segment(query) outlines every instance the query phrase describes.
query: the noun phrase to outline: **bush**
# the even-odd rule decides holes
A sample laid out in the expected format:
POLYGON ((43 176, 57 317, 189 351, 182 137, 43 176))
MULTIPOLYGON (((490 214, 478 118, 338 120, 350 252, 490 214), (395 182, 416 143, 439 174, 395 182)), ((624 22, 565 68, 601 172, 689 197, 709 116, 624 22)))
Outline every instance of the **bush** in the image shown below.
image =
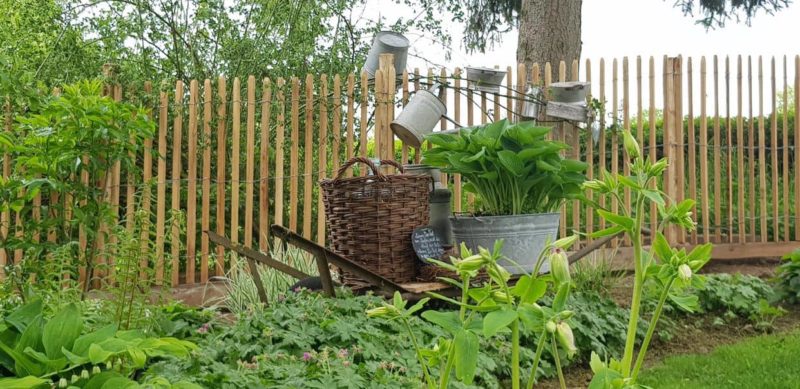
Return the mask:
POLYGON ((786 302, 790 304, 797 304, 800 300, 800 248, 784 256, 782 264, 778 267, 774 281, 775 285, 775 299, 786 302))

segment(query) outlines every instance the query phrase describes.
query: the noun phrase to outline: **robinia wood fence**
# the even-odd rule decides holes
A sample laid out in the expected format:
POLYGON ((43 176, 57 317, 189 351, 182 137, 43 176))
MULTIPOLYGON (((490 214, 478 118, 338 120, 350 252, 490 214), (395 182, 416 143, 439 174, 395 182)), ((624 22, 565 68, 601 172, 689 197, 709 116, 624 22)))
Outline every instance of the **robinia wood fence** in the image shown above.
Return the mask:
MULTIPOLYGON (((133 230, 135 210, 153 214, 141 236, 155 241, 154 249, 147 248, 141 265, 153 268, 157 281, 174 285, 205 282, 212 276, 225 274, 237 259, 227 259, 221 247, 213 248, 203 231, 210 230, 246 246, 268 251, 273 244, 267 227, 276 222, 324 245, 326 237, 323 207, 317 181, 333 176, 346 159, 359 155, 395 159, 407 163, 420 162, 420 151, 400 144, 389 130, 389 124, 414 92, 436 82, 446 85, 445 101, 451 121, 468 126, 509 118, 519 120, 526 82, 545 87, 553 81, 583 80, 592 82, 591 97, 602 103, 598 126, 581 128, 570 123, 545 121, 541 124, 554 126, 553 136, 571 145, 566 155, 589 163, 588 178, 598 177, 603 169, 615 173, 628 173, 617 131, 629 128, 638 139, 646 155, 671 159, 663 184, 673 199, 696 198, 697 231, 669 234, 673 244, 689 246, 708 241, 715 243, 714 258, 725 259, 778 256, 800 245, 800 157, 800 128, 797 117, 800 106, 800 56, 772 58, 746 56, 685 58, 683 57, 620 59, 509 67, 499 94, 468 90, 463 69, 404 72, 397 78, 392 66, 383 66, 372 79, 363 74, 326 75, 271 79, 243 78, 181 81, 151 94, 151 115, 158 125, 156 137, 146 140, 142 154, 137 156, 142 172, 135 175, 115 169, 114 184, 109 187, 110 202, 119 206, 119 220, 133 230), (185 227, 169 222, 171 212, 185 215, 185 227)), ((588 205, 572 201, 562 208, 561 235, 571 231, 590 232, 607 227, 588 205)), ((49 194, 41 193, 32 210, 2 213, 2 227, 6 232, 21 235, 26 219, 42 217, 36 207, 47 203, 49 194)), ((441 177, 453 189, 453 212, 470 212, 476 200, 463 192, 459 175, 441 177)), ((149 85, 133 88, 110 84, 109 91, 117 99, 133 99, 153 88, 149 85)), ((627 241, 612 242, 620 259, 630 255, 627 241)), ((0 257, 0 265, 22 260, 22 251, 0 257)), ((616 209, 631 202, 629 192, 618 202, 607 205, 616 209)), ((4 174, 9 175, 11 156, 4 156, 4 174)), ((455 125, 442 118, 440 129, 454 129, 455 125)), ((10 132, 14 120, 8 113, 4 124, 10 132)), ((367 174, 362 168, 347 174, 367 174)))

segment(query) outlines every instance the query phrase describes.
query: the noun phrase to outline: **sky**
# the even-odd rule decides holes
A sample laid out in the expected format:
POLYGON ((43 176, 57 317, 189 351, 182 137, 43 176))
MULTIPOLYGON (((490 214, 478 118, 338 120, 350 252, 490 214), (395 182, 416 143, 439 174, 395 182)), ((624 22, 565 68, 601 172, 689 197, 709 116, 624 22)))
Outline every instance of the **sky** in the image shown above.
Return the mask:
MULTIPOLYGON (((714 54, 719 56, 721 94, 724 88, 723 73, 725 56, 731 56, 731 101, 735 103, 737 96, 735 85, 736 55, 753 55, 754 78, 757 73, 757 56, 764 56, 764 112, 771 111, 770 57, 776 56, 776 90, 783 91, 783 55, 788 57, 788 86, 794 82, 794 57, 800 53, 800 45, 797 40, 800 35, 800 4, 795 3, 773 15, 759 12, 750 25, 729 21, 725 27, 709 30, 695 23, 697 17, 684 16, 679 8, 673 7, 674 0, 583 0, 582 19, 582 66, 588 57, 592 62, 594 81, 598 79, 597 65, 600 58, 605 58, 608 84, 611 79, 611 59, 628 56, 633 76, 636 56, 642 56, 646 81, 647 58, 654 55, 656 75, 661 76, 661 59, 663 55, 693 57, 695 72, 699 72, 699 57, 705 55, 709 62, 708 97, 712 98, 711 59, 714 54)), ((417 55, 408 57, 408 69, 444 66, 449 68, 470 66, 505 67, 516 63, 517 31, 507 33, 500 44, 484 53, 467 54, 461 42, 461 24, 447 21, 446 26, 453 39, 451 58, 447 60, 440 46, 426 45, 425 40, 416 40, 411 51, 417 55)), ((375 19, 379 14, 412 16, 417 12, 391 0, 370 0, 363 16, 375 19)), ((699 76, 695 73, 693 96, 699 102, 699 76)), ((661 106, 660 79, 656 78, 656 105, 661 106)), ((758 108, 757 81, 753 88, 756 99, 754 106, 758 108)), ((743 95, 747 107, 747 85, 745 80, 743 95)), ((649 92, 645 81, 642 94, 647 97, 649 92)), ((598 95, 596 81, 593 85, 593 95, 598 95)), ((745 58, 744 80, 747 63, 745 58)))

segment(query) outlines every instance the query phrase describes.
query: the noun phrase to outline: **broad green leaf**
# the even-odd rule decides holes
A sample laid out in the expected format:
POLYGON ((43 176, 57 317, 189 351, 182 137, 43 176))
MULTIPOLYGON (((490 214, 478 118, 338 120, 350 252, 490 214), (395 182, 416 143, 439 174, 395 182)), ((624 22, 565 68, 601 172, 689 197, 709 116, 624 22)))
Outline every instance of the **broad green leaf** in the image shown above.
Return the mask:
POLYGON ((147 360, 147 356, 144 351, 137 347, 128 347, 128 353, 130 357, 134 367, 139 368, 143 368, 147 360))
POLYGON ((45 373, 43 367, 38 363, 28 356, 9 347, 2 343, 0 343, 0 349, 11 357, 14 361, 14 371, 17 376, 25 376, 27 375, 40 376, 45 373))
POLYGON ((544 160, 536 160, 536 167, 541 170, 546 171, 553 172, 557 172, 561 169, 560 168, 559 166, 555 166, 549 163, 544 160))
POLYGON ((710 259, 713 248, 713 246, 710 242, 705 244, 696 246, 687 256, 686 261, 694 268, 691 270, 696 271, 710 259), (700 266, 694 266, 693 263, 700 263, 700 266))
POLYGON ((454 311, 439 311, 429 310, 422 313, 421 315, 424 319, 441 327, 450 333, 455 334, 462 330, 462 323, 458 316, 458 312, 454 311))
POLYGON ((623 376, 618 372, 608 368, 605 368, 595 373, 589 384, 588 389, 612 389, 623 388, 624 382, 623 376))
POLYGON ((533 303, 539 300, 545 293, 547 288, 547 284, 544 280, 527 275, 522 275, 512 290, 513 295, 520 297, 520 301, 523 303, 533 303))
POLYGON ((498 152, 498 157, 502 165, 512 174, 517 177, 521 177, 523 173, 524 165, 522 161, 514 152, 507 150, 503 150, 498 152))
POLYGON ((617 178, 619 183, 635 190, 639 190, 642 189, 640 185, 635 181, 629 177, 624 175, 618 175, 617 178))
POLYGON ((22 378, 0 378, 0 388, 7 389, 28 389, 37 387, 42 386, 51 381, 49 380, 29 375, 22 378))
POLYGON ((19 333, 23 333, 29 323, 33 322, 37 317, 42 314, 42 303, 41 299, 37 298, 17 309, 10 314, 5 319, 5 321, 16 328, 19 333))
POLYGON ((26 348, 24 353, 40 364, 46 372, 51 372, 58 371, 62 369, 67 366, 67 359, 63 357, 56 359, 50 359, 44 354, 40 352, 36 351, 31 348, 26 348))
POLYGON ((699 298, 695 295, 687 295, 679 296, 669 293, 669 299, 682 310, 692 313, 698 308, 698 304, 699 298))
POLYGON ((484 157, 486 151, 486 147, 481 147, 481 150, 477 153, 471 156, 465 157, 462 158, 462 162, 467 163, 475 162, 480 160, 480 159, 484 157))
POLYGON ((518 316, 527 329, 540 333, 544 327, 544 316, 542 308, 532 304, 521 304, 518 310, 518 316))
POLYGON ((118 373, 113 371, 105 371, 93 376, 89 380, 83 387, 83 389, 98 389, 109 388, 112 386, 106 386, 106 384, 110 382, 113 384, 120 383, 119 379, 123 379, 127 382, 121 382, 124 386, 129 380, 118 373))
POLYGON ((487 337, 495 335, 500 329, 505 328, 511 324, 518 316, 516 311, 505 309, 495 311, 491 312, 486 315, 483 321, 483 334, 487 337))
POLYGON ((83 356, 87 356, 89 346, 93 343, 99 343, 113 337, 117 330, 116 324, 111 324, 91 333, 85 334, 77 338, 73 344, 72 351, 75 355, 83 356))
MULTIPOLYGON (((71 365, 76 366, 85 364, 89 362, 88 356, 83 356, 73 353, 66 349, 62 349, 62 351, 71 365)), ((88 348, 87 351, 88 353, 88 348)))
POLYGON ((661 207, 665 206, 665 201, 663 197, 659 191, 651 190, 647 189, 643 189, 642 188, 641 193, 651 201, 656 204, 660 205, 661 207))
POLYGON ((476 370, 479 351, 479 344, 478 337, 474 332, 463 329, 456 333, 454 338, 455 352, 455 359, 456 377, 465 384, 470 385, 474 378, 476 370))
POLYGON ((41 316, 38 316, 34 321, 30 323, 20 337, 15 347, 15 351, 22 352, 27 348, 31 348, 38 351, 43 350, 42 342, 43 320, 41 316))
POLYGON ((552 307, 554 311, 559 312, 564 309, 569 294, 570 288, 570 282, 565 282, 560 285, 555 297, 553 301, 552 307))
POLYGON ((97 344, 91 344, 88 351, 88 358, 92 364, 99 364, 104 362, 113 355, 113 353, 105 350, 97 344))
POLYGON ((566 159, 562 161, 562 169, 567 172, 580 172, 584 171, 588 168, 588 164, 580 161, 566 159))
POLYGON ((73 303, 68 305, 60 311, 51 319, 45 324, 42 337, 42 341, 47 357, 51 359, 57 359, 63 357, 62 348, 71 349, 76 339, 80 336, 83 326, 83 320, 80 311, 76 305, 73 303))
POLYGON ((662 233, 656 231, 656 235, 652 247, 656 256, 664 263, 668 263, 673 256, 673 252, 670 245, 662 233))
POLYGON ((635 222, 632 218, 614 213, 605 210, 599 209, 597 211, 599 215, 608 221, 620 226, 621 226, 627 230, 631 230, 633 227, 635 222))

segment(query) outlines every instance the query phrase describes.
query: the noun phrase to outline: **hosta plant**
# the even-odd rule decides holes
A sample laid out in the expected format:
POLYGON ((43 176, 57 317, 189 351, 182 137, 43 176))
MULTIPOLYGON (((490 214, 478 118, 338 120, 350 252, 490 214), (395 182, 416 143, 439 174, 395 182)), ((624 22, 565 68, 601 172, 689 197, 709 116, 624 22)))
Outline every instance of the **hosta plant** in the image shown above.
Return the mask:
POLYGON ((532 122, 511 123, 507 119, 489 124, 462 129, 457 133, 435 133, 425 137, 434 147, 424 152, 423 163, 441 168, 443 172, 460 174, 465 183, 464 189, 477 195, 480 201, 481 213, 492 216, 546 213, 554 211, 567 199, 577 198, 582 192, 580 186, 585 180, 583 172, 588 165, 579 161, 563 158, 562 151, 569 148, 567 144, 546 138, 552 128, 535 126, 532 122))
POLYGON ((426 348, 418 342, 408 322, 411 315, 421 310, 428 299, 424 299, 409 308, 404 300, 396 292, 393 302, 367 311, 368 316, 401 321, 410 335, 423 371, 423 379, 428 388, 448 388, 453 370, 457 380, 470 385, 474 378, 479 355, 479 342, 481 337, 489 338, 503 331, 511 331, 511 386, 518 389, 521 384, 520 361, 520 332, 524 329, 539 334, 533 363, 526 385, 531 389, 545 347, 550 347, 562 387, 564 382, 560 361, 563 355, 571 358, 576 352, 573 333, 568 321, 573 314, 566 306, 570 288, 569 265, 564 251, 577 239, 576 235, 556 241, 539 258, 533 273, 522 275, 513 286, 509 284, 510 274, 497 263, 502 249, 502 240, 498 240, 491 252, 481 247, 478 253, 473 253, 462 243, 460 258, 451 258, 450 263, 429 259, 433 263, 458 275, 459 279, 441 278, 459 289, 461 293, 460 299, 454 299, 435 293, 430 293, 433 297, 459 306, 459 311, 444 311, 428 310, 420 314, 424 319, 441 327, 450 335, 440 339, 430 348, 426 348), (551 284, 556 293, 551 307, 543 306, 537 303, 545 294, 551 284), (552 276, 539 276, 539 269, 544 261, 549 259, 552 271, 552 276), (485 271, 489 278, 479 287, 470 284, 479 273, 485 271), (439 371, 439 378, 434 377, 434 371, 439 371))
POLYGON ((776 295, 777 299, 785 301, 791 304, 796 304, 800 302, 800 249, 797 249, 783 257, 783 261, 776 271, 775 284, 776 295))
POLYGON ((589 181, 583 184, 584 189, 592 191, 607 199, 604 204, 618 203, 621 210, 617 213, 592 201, 598 214, 610 224, 609 228, 598 231, 591 235, 596 238, 623 233, 630 238, 633 248, 634 281, 630 315, 624 352, 621 360, 602 361, 598 355, 592 355, 591 364, 594 375, 590 388, 619 388, 636 387, 637 377, 642 367, 647 350, 667 299, 686 311, 693 311, 697 305, 697 297, 686 293, 687 287, 698 280, 696 274, 710 258, 712 247, 710 243, 699 245, 687 252, 684 248, 673 248, 663 234, 666 228, 671 228, 674 233, 679 229, 691 230, 696 227, 691 215, 694 201, 689 199, 676 203, 660 189, 660 179, 668 165, 667 160, 651 161, 642 157, 637 143, 629 131, 623 131, 622 135, 631 175, 610 174, 604 171, 601 179, 589 181), (658 295, 656 305, 651 314, 647 332, 643 340, 637 342, 636 331, 641 314, 643 291, 646 283, 652 283, 658 295), (657 231, 650 231, 652 242, 650 249, 644 247, 644 228, 650 204, 655 204, 658 210, 657 231), (626 191, 630 192, 631 202, 629 208, 622 200, 626 191), (636 344, 640 344, 638 353, 634 353, 636 344))
POLYGON ((196 347, 193 343, 173 338, 152 338, 139 331, 121 331, 113 324, 91 332, 84 332, 84 317, 76 304, 68 304, 49 318, 45 318, 42 311, 43 305, 41 299, 34 299, 6 316, 0 324, 0 376, 8 377, 0 379, 0 388, 31 388, 56 386, 61 387, 102 387, 106 382, 107 387, 127 387, 136 383, 130 380, 136 371, 142 369, 151 358, 168 356, 187 357, 196 347))

